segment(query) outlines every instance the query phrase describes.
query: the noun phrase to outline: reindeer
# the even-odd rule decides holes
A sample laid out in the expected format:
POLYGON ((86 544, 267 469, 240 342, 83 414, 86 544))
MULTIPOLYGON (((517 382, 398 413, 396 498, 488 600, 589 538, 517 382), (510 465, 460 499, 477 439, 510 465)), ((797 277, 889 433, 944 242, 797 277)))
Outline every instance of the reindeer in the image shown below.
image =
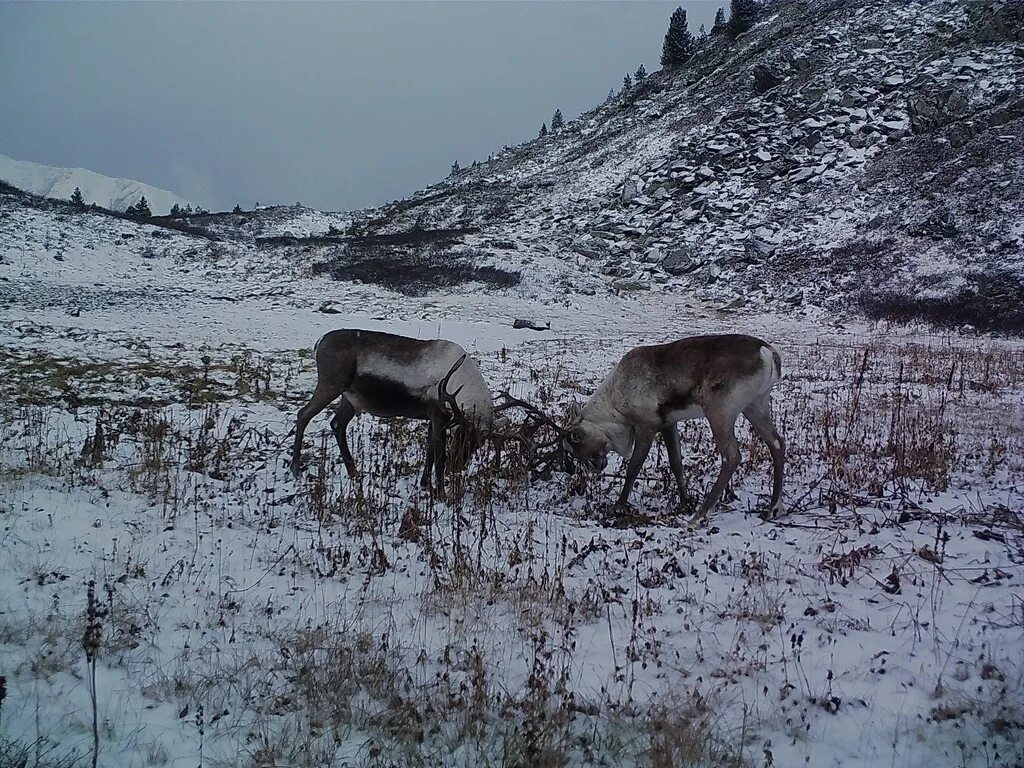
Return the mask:
POLYGON ((676 422, 704 417, 709 421, 722 464, 717 480, 696 512, 697 517, 706 516, 719 500, 740 462, 740 451, 733 429, 741 412, 770 450, 774 468, 771 506, 761 517, 771 519, 782 513, 781 495, 784 473, 785 445, 771 418, 771 390, 781 377, 781 359, 778 351, 764 341, 747 335, 710 335, 692 337, 660 345, 638 347, 625 354, 582 409, 571 415, 569 426, 563 432, 563 447, 596 473, 606 468, 609 449, 629 458, 624 487, 616 503, 627 506, 629 494, 658 432, 662 435, 682 502, 687 501, 676 422))
POLYGON ((431 468, 435 470, 437 490, 442 486, 448 452, 447 439, 449 431, 454 433, 452 459, 459 470, 464 469, 473 453, 495 424, 491 395, 476 363, 458 344, 444 340, 422 340, 386 333, 362 330, 335 330, 324 335, 314 348, 317 371, 317 385, 310 401, 298 414, 291 460, 291 472, 300 475, 302 441, 308 422, 340 396, 342 401, 330 423, 347 471, 353 478, 357 471, 347 440, 346 427, 357 414, 366 412, 378 417, 400 417, 429 421, 426 460, 420 484, 429 489, 431 468))

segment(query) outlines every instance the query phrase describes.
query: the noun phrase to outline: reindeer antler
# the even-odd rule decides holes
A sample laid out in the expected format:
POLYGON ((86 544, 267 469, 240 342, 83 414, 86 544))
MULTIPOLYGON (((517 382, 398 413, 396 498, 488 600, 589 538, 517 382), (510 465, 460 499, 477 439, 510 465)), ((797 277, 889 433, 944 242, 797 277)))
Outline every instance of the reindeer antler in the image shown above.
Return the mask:
POLYGON ((565 430, 556 422, 535 406, 519 398, 514 397, 507 391, 503 391, 498 395, 505 400, 494 408, 495 411, 499 411, 506 410, 513 407, 519 407, 525 410, 539 421, 553 429, 561 435, 565 430))
POLYGON ((527 421, 517 430, 495 436, 500 440, 515 439, 525 447, 529 457, 529 467, 534 477, 548 475, 554 467, 561 463, 564 467, 568 465, 568 456, 561 445, 566 431, 554 420, 534 405, 512 395, 504 390, 499 395, 501 401, 493 407, 495 411, 503 411, 515 407, 522 408, 527 414, 527 421), (539 442, 535 442, 535 437, 545 427, 555 432, 552 438, 539 442))
POLYGON ((459 386, 454 392, 448 392, 447 388, 451 378, 458 369, 462 366, 466 359, 467 355, 463 354, 455 363, 438 385, 438 397, 439 401, 448 406, 449 412, 450 424, 461 423, 466 419, 463 411, 457 402, 456 397, 463 390, 464 385, 459 386))

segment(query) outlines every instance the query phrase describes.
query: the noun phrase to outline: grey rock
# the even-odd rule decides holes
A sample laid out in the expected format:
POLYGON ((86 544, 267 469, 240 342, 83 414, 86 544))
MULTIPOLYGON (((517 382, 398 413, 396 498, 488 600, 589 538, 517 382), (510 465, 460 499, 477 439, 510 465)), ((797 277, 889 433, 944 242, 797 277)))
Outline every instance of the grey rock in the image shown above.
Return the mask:
POLYGON ((513 329, 527 329, 541 331, 550 330, 550 321, 547 321, 542 324, 538 321, 528 319, 516 318, 513 323, 513 329))
POLYGON ((627 291, 631 291, 650 290, 650 284, 636 279, 622 279, 613 282, 613 287, 618 290, 627 291))
POLYGON ((1001 106, 993 111, 989 119, 989 125, 993 127, 1003 125, 1024 116, 1024 97, 1013 102, 1001 106))
POLYGON ((965 117, 968 110, 967 97, 960 91, 951 87, 945 87, 916 94, 907 99, 907 110, 911 131, 917 134, 928 133, 965 117))
POLYGON ((757 64, 753 69, 753 76, 754 80, 753 89, 756 94, 763 94, 781 84, 785 79, 783 75, 763 64, 757 64))
POLYGON ((801 168, 790 174, 789 180, 798 183, 804 182, 811 178, 814 174, 813 168, 801 168))
POLYGON ((770 256, 777 250, 778 246, 755 236, 750 236, 743 241, 744 250, 747 256, 755 260, 763 260, 770 256))
POLYGON ((661 263, 661 267, 668 273, 674 275, 679 275, 686 274, 693 271, 699 267, 701 262, 697 256, 689 248, 681 247, 670 252, 661 263))

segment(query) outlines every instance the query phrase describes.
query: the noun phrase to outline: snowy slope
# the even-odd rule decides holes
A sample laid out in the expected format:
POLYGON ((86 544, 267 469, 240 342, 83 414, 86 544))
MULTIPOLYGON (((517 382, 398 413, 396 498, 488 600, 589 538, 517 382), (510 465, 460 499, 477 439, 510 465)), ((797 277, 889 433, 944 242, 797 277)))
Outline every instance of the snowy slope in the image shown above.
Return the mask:
MULTIPOLYGON (((839 326, 793 314, 718 312, 681 292, 578 295, 570 302, 543 302, 515 292, 400 296, 372 285, 310 277, 282 251, 229 240, 216 242, 33 198, 0 193, 0 617, 0 670, 8 686, 0 724, 0 766, 40 752, 53 765, 87 764, 94 747, 104 768, 180 765, 442 768, 507 765, 622 766, 1020 766, 1024 757, 1024 658, 1020 655, 1024 455, 1022 343, 839 326), (753 516, 768 486, 767 456, 741 426, 744 461, 729 500, 700 528, 675 515, 675 490, 659 445, 634 492, 635 515, 618 518, 608 504, 623 482, 615 462, 605 476, 526 482, 511 454, 483 453, 464 487, 453 482, 447 501, 419 489, 423 424, 360 418, 350 428, 361 479, 346 477, 324 414, 306 432, 307 473, 298 481, 286 471, 290 428, 316 381, 309 350, 318 335, 337 327, 366 327, 456 340, 472 352, 491 385, 530 397, 557 415, 566 401, 586 395, 622 351, 685 333, 753 331, 777 343, 785 362, 775 410, 788 444, 787 516, 771 525, 753 516), (88 666, 81 646, 90 580, 96 582, 100 644, 96 673, 98 745, 92 739, 88 666), (516 330, 513 318, 550 318, 552 331, 516 330), (316 311, 328 297, 338 314, 316 311)), ((706 489, 716 466, 706 423, 683 427, 688 482, 695 491, 706 489)), ((266 214, 304 221, 312 214, 284 209, 266 214)))
POLYGON ((117 211, 124 211, 145 196, 154 215, 168 214, 174 204, 185 207, 189 202, 172 192, 129 179, 113 178, 83 168, 60 168, 14 159, 0 154, 0 179, 15 187, 40 196, 68 200, 76 188, 80 189, 86 203, 117 211))
POLYGON ((772 305, 779 309, 843 305, 887 317, 889 308, 876 301, 880 292, 898 292, 907 306, 894 301, 891 309, 941 321, 944 300, 964 305, 958 322, 1019 333, 1024 321, 1011 305, 1024 300, 1024 186, 1010 181, 1024 173, 1024 59, 1021 46, 1024 10, 1018 3, 967 4, 954 0, 909 3, 771 2, 761 22, 740 38, 712 37, 678 72, 661 71, 567 124, 561 131, 501 151, 404 200, 360 213, 355 223, 374 234, 420 228, 478 227, 481 242, 509 242, 513 249, 493 252, 524 265, 549 253, 584 276, 564 282, 567 295, 596 282, 617 291, 682 290, 723 307, 772 305))

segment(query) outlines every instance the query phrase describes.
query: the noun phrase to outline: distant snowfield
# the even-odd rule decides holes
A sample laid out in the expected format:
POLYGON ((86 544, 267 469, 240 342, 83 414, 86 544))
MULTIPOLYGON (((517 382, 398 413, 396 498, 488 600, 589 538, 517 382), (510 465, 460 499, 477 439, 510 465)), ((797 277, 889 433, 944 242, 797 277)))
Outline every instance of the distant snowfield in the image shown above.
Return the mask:
POLYGON ((109 177, 87 169, 54 167, 15 159, 0 154, 0 180, 27 192, 45 197, 68 200, 76 188, 80 189, 86 204, 96 204, 104 208, 122 212, 145 196, 153 215, 167 215, 175 204, 184 207, 190 203, 175 193, 133 180, 109 177))
MULTIPOLYGON (((14 208, 0 231, 0 557, 0 673, 8 678, 0 735, 39 747, 52 763, 71 753, 87 765, 92 743, 88 671, 81 647, 87 582, 96 581, 103 638, 96 673, 101 766, 130 768, 157 765, 421 766, 570 765, 836 766, 1020 765, 1024 700, 1023 525, 1022 345, 835 321, 810 309, 789 316, 716 310, 679 293, 549 297, 530 288, 490 294, 468 289, 419 299, 307 275, 308 265, 282 262, 245 245, 217 244, 105 217, 67 216, 14 208), (775 408, 791 452, 785 499, 797 510, 774 525, 753 516, 769 485, 767 457, 746 437, 736 496, 695 531, 677 516, 663 453, 653 454, 632 497, 638 516, 616 527, 602 524, 622 477, 591 478, 577 494, 566 476, 526 485, 480 461, 465 492, 437 502, 418 489, 423 426, 360 418, 351 430, 362 480, 346 478, 324 415, 306 433, 307 475, 297 483, 284 467, 295 412, 314 387, 309 349, 324 331, 345 326, 455 339, 477 356, 490 383, 559 407, 584 395, 631 346, 705 332, 748 331, 778 344, 784 361, 775 408), (548 333, 511 328, 516 317, 552 322, 548 333)), ((706 487, 715 465, 705 424, 684 427, 685 461, 696 491, 706 487)))

